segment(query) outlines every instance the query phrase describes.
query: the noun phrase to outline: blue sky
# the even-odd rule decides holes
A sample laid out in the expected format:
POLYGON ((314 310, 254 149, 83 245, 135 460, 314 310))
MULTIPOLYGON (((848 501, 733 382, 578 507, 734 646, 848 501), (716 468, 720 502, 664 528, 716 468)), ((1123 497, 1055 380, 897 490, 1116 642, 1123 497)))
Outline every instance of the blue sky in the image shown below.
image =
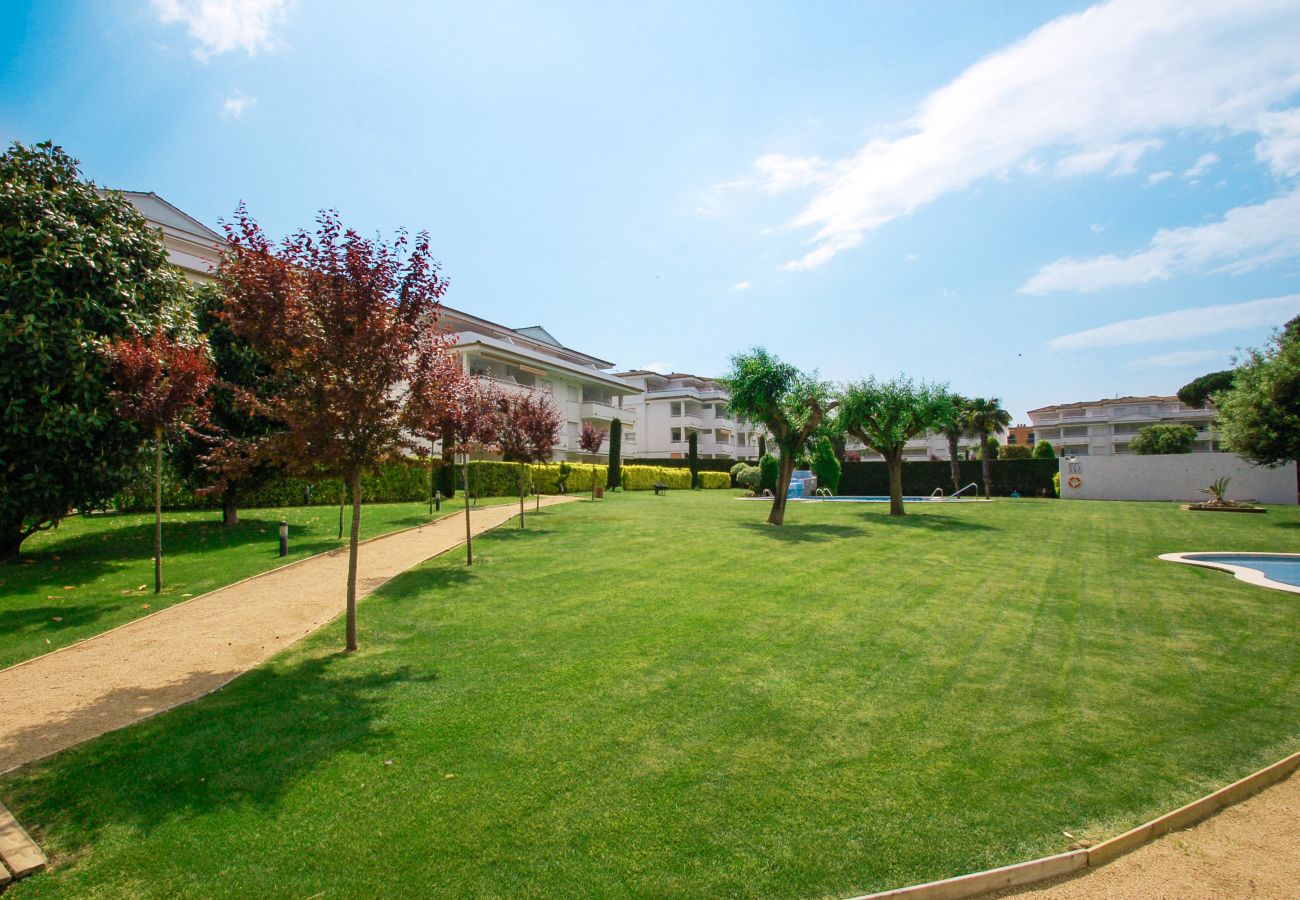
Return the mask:
POLYGON ((731 353, 757 343, 834 380, 903 372, 972 394, 999 395, 1019 420, 1033 406, 1130 393, 1169 393, 1196 375, 1227 365, 1235 347, 1257 345, 1300 307, 1300 5, 1264 1, 1118 0, 1110 3, 532 4, 351 3, 263 0, 141 0, 9 3, 0 8, 0 138, 62 143, 97 183, 157 193, 213 226, 242 200, 270 232, 284 234, 331 206, 360 231, 427 230, 451 283, 449 304, 513 326, 543 324, 567 344, 629 366, 720 373, 731 353))

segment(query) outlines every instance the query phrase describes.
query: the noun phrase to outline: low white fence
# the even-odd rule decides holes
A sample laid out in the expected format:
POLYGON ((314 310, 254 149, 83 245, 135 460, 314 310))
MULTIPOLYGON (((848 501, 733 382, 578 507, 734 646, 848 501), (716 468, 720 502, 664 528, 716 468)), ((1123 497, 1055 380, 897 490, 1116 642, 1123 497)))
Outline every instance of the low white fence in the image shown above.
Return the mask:
POLYGON ((1297 470, 1294 462, 1272 469, 1253 465, 1235 454, 1223 453, 1190 453, 1169 455, 1121 455, 1065 457, 1060 459, 1061 499, 1172 501, 1199 502, 1210 498, 1200 491, 1221 477, 1230 478, 1226 497, 1231 500, 1252 500, 1269 504, 1297 505, 1297 470))

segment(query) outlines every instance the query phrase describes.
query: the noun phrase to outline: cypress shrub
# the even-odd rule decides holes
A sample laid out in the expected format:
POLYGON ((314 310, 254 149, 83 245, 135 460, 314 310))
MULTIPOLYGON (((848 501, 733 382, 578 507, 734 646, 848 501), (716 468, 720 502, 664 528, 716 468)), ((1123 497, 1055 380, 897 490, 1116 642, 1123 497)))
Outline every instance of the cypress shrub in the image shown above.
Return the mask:
POLYGON ((1048 441, 1040 441, 1034 446, 1033 458, 1040 459, 1054 459, 1056 456, 1052 444, 1048 441))
POLYGON ((690 486, 693 490, 699 486, 699 479, 698 433, 693 431, 688 436, 688 451, 687 455, 690 473, 690 486))
POLYGON ((621 420, 615 418, 611 424, 608 437, 609 449, 607 472, 607 482, 606 487, 611 490, 621 485, 621 437, 622 427, 621 420))
POLYGON ((841 464, 836 456, 834 447, 830 439, 823 436, 817 443, 814 449, 811 462, 812 470, 817 479, 817 487, 829 489, 833 494, 838 493, 838 489, 841 475, 841 464))
POLYGON ((769 454, 764 454, 759 461, 761 477, 759 491, 769 490, 775 493, 779 476, 779 462, 776 457, 769 454))

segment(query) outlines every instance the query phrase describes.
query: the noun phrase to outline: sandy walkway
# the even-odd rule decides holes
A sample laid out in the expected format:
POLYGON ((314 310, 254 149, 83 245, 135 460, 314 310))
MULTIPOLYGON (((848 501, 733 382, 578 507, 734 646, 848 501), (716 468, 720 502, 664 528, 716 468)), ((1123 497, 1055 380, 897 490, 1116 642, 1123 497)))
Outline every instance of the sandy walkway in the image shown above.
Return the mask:
MULTIPOLYGON (((209 693, 341 614, 345 605, 348 552, 344 547, 205 594, 84 641, 0 671, 0 774, 6 771, 209 693)), ((439 521, 363 543, 359 550, 358 596, 364 596, 395 575, 464 541, 464 515, 453 515, 439 521)), ((475 534, 502 524, 519 512, 516 504, 475 508, 471 517, 475 534)), ((543 506, 569 501, 572 497, 543 498, 543 506)))
POLYGON ((1300 776, 1295 775, 1187 830, 1171 833, 1105 866, 1024 888, 987 895, 1038 900, 1165 900, 1203 898, 1300 898, 1300 776))

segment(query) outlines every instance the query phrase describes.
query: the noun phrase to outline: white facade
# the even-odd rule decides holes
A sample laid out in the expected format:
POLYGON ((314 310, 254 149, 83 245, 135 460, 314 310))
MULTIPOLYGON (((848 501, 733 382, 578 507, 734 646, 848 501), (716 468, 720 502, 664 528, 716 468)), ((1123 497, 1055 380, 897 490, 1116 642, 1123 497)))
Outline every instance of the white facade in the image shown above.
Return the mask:
POLYGON ((639 424, 636 448, 625 446, 626 455, 644 458, 685 458, 690 435, 696 432, 700 459, 757 459, 760 427, 742 418, 734 418, 727 410, 729 396, 721 384, 714 379, 683 373, 663 374, 646 370, 619 372, 618 377, 637 390, 637 394, 626 398, 622 407, 634 411, 639 424))
POLYGON ((1296 463, 1292 462, 1273 469, 1253 465, 1235 454, 1206 452, 1198 454, 1148 455, 1124 454, 1060 457, 1061 497, 1067 499, 1166 501, 1200 502, 1210 498, 1202 490, 1221 477, 1229 479, 1226 495, 1229 500, 1292 505, 1297 503, 1296 463))
POLYGON ((203 283, 212 281, 212 272, 220 259, 220 249, 225 242, 222 236, 152 192, 119 191, 121 195, 130 202, 151 226, 161 231, 169 261, 183 272, 191 281, 203 283))
MULTIPOLYGON (((949 460, 949 447, 947 438, 942 431, 927 431, 924 435, 913 438, 904 445, 904 461, 949 460)), ((964 436, 958 441, 958 459, 975 458, 979 447, 978 438, 964 436)), ((883 459, 881 455, 867 448, 854 438, 850 437, 846 442, 846 450, 859 453, 862 459, 868 461, 877 461, 883 459)))
POLYGON ((564 422, 554 454, 554 459, 576 461, 601 461, 580 449, 578 442, 583 422, 590 422, 607 431, 616 417, 622 422, 621 448, 623 457, 637 456, 642 439, 637 408, 627 402, 640 393, 638 388, 606 371, 614 364, 563 346, 541 326, 513 329, 443 306, 440 323, 455 337, 455 350, 459 354, 466 372, 489 379, 502 391, 537 391, 552 401, 561 414, 564 422))
POLYGON ((1145 427, 1154 424, 1191 424, 1198 433, 1192 450, 1200 452, 1218 452, 1219 448, 1214 428, 1215 410, 1189 407, 1173 396, 1121 397, 1120 398, 1050 406, 1029 411, 1035 442, 1049 441, 1058 456, 1100 456, 1129 453, 1129 442, 1145 427))

